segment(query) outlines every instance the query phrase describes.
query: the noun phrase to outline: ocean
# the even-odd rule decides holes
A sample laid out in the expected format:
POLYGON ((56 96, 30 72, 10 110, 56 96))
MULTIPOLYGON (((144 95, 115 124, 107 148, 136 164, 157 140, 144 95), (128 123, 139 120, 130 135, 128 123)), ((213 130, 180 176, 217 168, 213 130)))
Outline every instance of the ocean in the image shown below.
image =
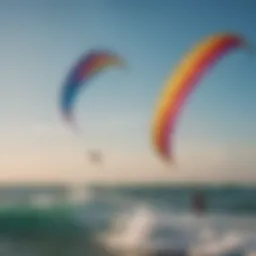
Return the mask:
POLYGON ((41 208, 31 207, 14 207, 2 210, 0 214, 0 255, 14 256, 19 255, 41 255, 83 256, 140 255, 239 255, 252 256, 256 251, 256 187, 252 186, 194 186, 163 185, 141 186, 110 186, 96 185, 85 189, 87 194, 85 199, 79 202, 67 202, 61 205, 41 208), (204 214, 198 216, 191 210, 191 198, 195 191, 199 191, 204 196, 206 207, 204 214))

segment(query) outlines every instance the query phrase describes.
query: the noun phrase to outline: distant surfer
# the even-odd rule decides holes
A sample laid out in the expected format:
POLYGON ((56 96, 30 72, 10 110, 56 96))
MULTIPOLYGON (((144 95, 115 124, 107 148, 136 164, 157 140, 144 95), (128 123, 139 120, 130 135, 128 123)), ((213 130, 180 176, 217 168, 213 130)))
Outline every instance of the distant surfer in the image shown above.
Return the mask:
POLYGON ((205 202, 203 195, 199 192, 198 192, 194 193, 194 194, 192 198, 192 208, 194 212, 198 215, 202 215, 205 211, 206 207, 205 202))

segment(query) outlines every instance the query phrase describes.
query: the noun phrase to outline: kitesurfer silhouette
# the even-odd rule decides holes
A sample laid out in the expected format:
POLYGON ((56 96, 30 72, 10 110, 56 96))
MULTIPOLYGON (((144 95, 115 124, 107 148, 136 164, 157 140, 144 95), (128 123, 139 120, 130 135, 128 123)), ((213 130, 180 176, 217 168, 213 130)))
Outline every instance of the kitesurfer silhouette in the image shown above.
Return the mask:
POLYGON ((205 212, 206 208, 205 199, 203 195, 203 194, 198 191, 197 191, 193 194, 192 199, 192 209, 197 215, 201 215, 205 212))

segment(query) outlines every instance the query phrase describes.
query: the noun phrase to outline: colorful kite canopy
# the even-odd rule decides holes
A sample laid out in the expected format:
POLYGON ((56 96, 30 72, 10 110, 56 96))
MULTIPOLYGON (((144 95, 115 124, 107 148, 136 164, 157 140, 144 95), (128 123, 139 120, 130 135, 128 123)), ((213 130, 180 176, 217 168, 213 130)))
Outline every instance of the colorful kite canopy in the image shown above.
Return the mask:
POLYGON ((210 67, 214 65, 218 59, 232 50, 247 45, 244 39, 237 35, 229 33, 220 33, 208 37, 200 42, 188 53, 169 77, 159 98, 153 122, 152 136, 153 144, 157 152, 164 160, 173 161, 173 154, 170 140, 173 136, 174 131, 177 119, 184 104, 186 99, 198 83, 198 82, 210 67))
POLYGON ((109 67, 114 67, 114 66, 118 67, 123 65, 123 60, 118 56, 108 51, 93 51, 88 54, 84 55, 72 69, 67 78, 62 89, 60 103, 61 107, 61 111, 63 116, 67 122, 72 123, 74 122, 73 109, 76 98, 79 93, 81 88, 92 78, 103 70, 109 67))

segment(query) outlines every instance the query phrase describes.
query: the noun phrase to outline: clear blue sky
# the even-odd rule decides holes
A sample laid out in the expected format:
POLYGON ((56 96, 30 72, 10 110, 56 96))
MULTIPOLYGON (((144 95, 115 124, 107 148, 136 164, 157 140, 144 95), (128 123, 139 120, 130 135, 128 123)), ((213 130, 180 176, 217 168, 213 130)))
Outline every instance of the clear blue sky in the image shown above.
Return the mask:
MULTIPOLYGON (((81 168, 83 160, 76 160, 76 152, 96 146, 110 152, 119 152, 121 159, 129 155, 129 169, 141 169, 140 180, 148 175, 147 169, 152 169, 150 176, 158 175, 158 169, 149 161, 158 161, 150 147, 149 135, 152 112, 156 99, 166 77, 179 60, 192 45, 202 38, 212 33, 229 30, 244 35, 252 45, 256 47, 255 16, 256 2, 247 0, 207 0, 180 0, 162 1, 158 0, 102 1, 95 0, 87 1, 47 1, 16 1, 0 3, 0 17, 1 39, 0 43, 1 69, 0 81, 2 90, 0 105, 1 122, 0 133, 2 143, 1 150, 6 157, 4 167, 14 173, 6 179, 15 179, 16 175, 25 172, 27 176, 44 172, 43 167, 58 175, 62 175, 62 164, 56 164, 72 148, 69 173, 72 168, 81 168), (58 106, 58 94, 67 71, 81 54, 95 48, 104 48, 114 50, 126 59, 127 68, 109 70, 98 76, 80 96, 76 108, 77 118, 86 133, 80 142, 67 131, 63 131, 58 106), (72 167, 71 162, 81 161, 80 166, 72 167), (138 159, 142 159, 136 168, 132 166, 138 159), (34 165, 27 163, 36 158, 34 165), (18 162, 19 168, 11 163, 18 162), (43 162, 50 163, 44 167, 43 162)), ((180 161, 185 161, 182 154, 188 149, 197 160, 196 168, 200 167, 201 152, 209 150, 211 156, 213 147, 216 152, 224 151, 225 165, 216 167, 221 174, 225 168, 234 169, 234 161, 238 161, 236 173, 245 168, 250 170, 245 174, 252 178, 255 161, 248 166, 243 165, 252 159, 242 159, 241 152, 246 156, 255 154, 256 141, 255 137, 256 123, 255 113, 256 77, 256 58, 244 51, 237 51, 224 59, 202 79, 200 85, 185 108, 178 125, 176 145, 180 161), (201 147, 205 149, 197 151, 201 147)), ((184 175, 187 179, 192 173, 184 175)), ((201 175, 198 171, 197 178, 201 175)))

